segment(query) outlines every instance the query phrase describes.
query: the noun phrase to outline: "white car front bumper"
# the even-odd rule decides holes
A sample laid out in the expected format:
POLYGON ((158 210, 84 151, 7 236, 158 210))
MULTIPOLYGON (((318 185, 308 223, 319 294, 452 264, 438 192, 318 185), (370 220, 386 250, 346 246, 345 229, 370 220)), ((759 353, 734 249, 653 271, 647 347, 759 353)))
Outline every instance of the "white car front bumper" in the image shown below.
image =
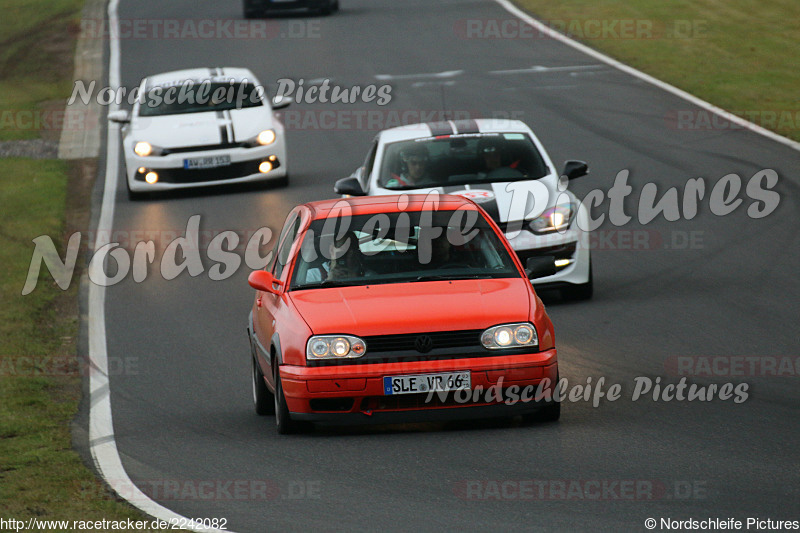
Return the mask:
POLYGON ((573 222, 569 229, 563 233, 555 232, 543 235, 537 235, 525 229, 518 231, 516 235, 510 238, 513 234, 509 232, 505 233, 512 246, 517 253, 524 267, 528 257, 552 255, 556 260, 569 261, 565 266, 557 266, 557 272, 553 275, 535 279, 531 282, 538 287, 543 287, 549 285, 556 286, 563 283, 574 284, 583 284, 589 282, 590 268, 590 252, 588 235, 573 222))
POLYGON ((129 189, 134 192, 151 192, 257 181, 266 181, 285 178, 287 174, 286 147, 283 140, 280 136, 274 143, 266 146, 258 146, 250 148, 240 147, 194 151, 179 151, 160 156, 141 157, 134 153, 131 145, 127 142, 125 148, 126 173, 129 189), (230 156, 230 165, 199 169, 185 169, 185 160, 190 159, 217 156, 230 156), (150 184, 145 181, 145 176, 150 170, 158 174, 158 182, 150 184), (274 168, 267 173, 259 172, 259 164, 269 160, 274 168))

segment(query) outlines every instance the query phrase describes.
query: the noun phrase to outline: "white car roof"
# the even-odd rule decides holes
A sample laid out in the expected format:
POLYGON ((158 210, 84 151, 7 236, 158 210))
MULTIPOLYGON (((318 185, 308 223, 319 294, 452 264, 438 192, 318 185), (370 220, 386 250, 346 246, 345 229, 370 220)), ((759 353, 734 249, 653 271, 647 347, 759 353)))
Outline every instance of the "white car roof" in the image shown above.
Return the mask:
POLYGON ((431 137, 439 135, 465 134, 472 133, 519 133, 532 134, 531 130, 522 121, 509 119, 471 119, 467 120, 454 120, 439 122, 422 123, 405 125, 385 130, 380 133, 381 142, 387 143, 431 137))
POLYGON ((230 67, 211 67, 207 68, 196 68, 173 71, 151 75, 146 78, 146 90, 159 86, 166 86, 179 85, 183 82, 190 80, 198 83, 208 80, 230 81, 232 79, 236 81, 248 81, 255 84, 259 83, 254 74, 248 68, 230 67))

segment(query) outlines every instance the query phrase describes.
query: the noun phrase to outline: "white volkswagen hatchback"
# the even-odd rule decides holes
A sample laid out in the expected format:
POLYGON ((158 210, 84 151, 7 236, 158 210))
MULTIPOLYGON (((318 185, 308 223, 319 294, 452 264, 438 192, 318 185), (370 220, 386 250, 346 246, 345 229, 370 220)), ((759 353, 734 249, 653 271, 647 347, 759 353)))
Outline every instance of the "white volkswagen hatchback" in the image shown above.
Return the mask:
POLYGON ((528 126, 518 120, 478 119, 407 125, 382 131, 375 138, 363 165, 349 177, 336 181, 335 193, 349 196, 436 192, 464 196, 474 201, 489 213, 504 233, 524 265, 529 257, 552 257, 557 273, 535 280, 536 288, 559 288, 564 297, 571 299, 590 299, 593 287, 591 259, 587 236, 581 227, 588 227, 588 220, 577 222, 578 217, 586 217, 575 195, 567 189, 568 180, 587 175, 587 163, 567 160, 562 174, 558 173, 540 142, 528 126))
POLYGON ((288 181, 284 127, 272 112, 289 104, 287 99, 269 100, 259 82, 250 70, 242 68, 199 68, 162 73, 143 79, 132 112, 120 111, 109 114, 109 121, 123 124, 122 132, 128 192, 132 199, 147 193, 174 189, 258 181, 271 181, 286 185, 288 181))

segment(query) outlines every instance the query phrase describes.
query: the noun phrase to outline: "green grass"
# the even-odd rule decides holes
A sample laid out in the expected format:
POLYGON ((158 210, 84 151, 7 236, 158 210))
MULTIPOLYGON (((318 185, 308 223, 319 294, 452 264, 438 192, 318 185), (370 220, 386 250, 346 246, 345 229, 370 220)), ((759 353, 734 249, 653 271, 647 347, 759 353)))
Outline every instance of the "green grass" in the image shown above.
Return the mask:
POLYGON ((53 160, 2 159, 0 178, 0 246, 0 299, 4 303, 0 308, 0 506, 2 518, 26 519, 33 516, 49 519, 140 519, 141 515, 130 507, 120 503, 107 493, 81 461, 71 444, 70 423, 76 412, 80 394, 80 373, 77 361, 75 339, 78 327, 77 278, 66 292, 59 289, 45 268, 41 269, 37 288, 27 296, 21 295, 33 251, 32 239, 40 235, 52 236, 62 256, 66 241, 62 236, 68 169, 67 162, 53 160))
POLYGON ((0 175, 0 205, 4 205, 0 217, 0 263, 2 270, 0 277, 0 295, 4 303, 0 308, 0 353, 7 355, 13 353, 29 355, 47 353, 55 348, 53 339, 38 324, 43 319, 53 318, 44 316, 57 294, 53 289, 53 281, 44 279, 44 271, 40 273, 41 284, 38 290, 25 297, 21 297, 21 289, 24 283, 33 249, 32 239, 39 235, 50 235, 57 244, 60 240, 65 198, 66 164, 61 161, 32 161, 24 159, 3 159, 2 164, 3 171, 0 175))
MULTIPOLYGON (((80 12, 84 0, 2 0, 0 6, 3 12, 0 18, 0 140, 30 139, 37 138, 43 133, 40 128, 29 126, 31 113, 42 113, 54 102, 65 98, 71 93, 73 64, 71 53, 80 28, 80 12)), ((43 134, 52 136, 58 132, 50 131, 43 134)))
POLYGON ((566 0, 558 2, 547 0, 514 0, 542 21, 563 21, 567 28, 572 22, 576 39, 621 61, 727 110, 749 119, 784 136, 800 141, 800 106, 798 102, 800 42, 800 4, 795 0, 669 0, 566 0), (652 31, 647 38, 620 38, 608 32, 595 38, 586 38, 585 28, 592 28, 590 21, 618 21, 632 20, 651 25, 652 31), (676 26, 679 30, 689 26, 692 30, 675 32, 676 26))
MULTIPOLYGON (((0 368, 0 518, 23 520, 33 517, 56 520, 145 519, 143 515, 108 492, 73 449, 70 424, 77 410, 82 390, 76 343, 78 327, 77 272, 68 291, 59 290, 45 267, 41 269, 37 288, 28 296, 21 295, 34 249, 32 239, 43 234, 51 237, 63 258, 67 240, 65 235, 67 204, 71 213, 80 205, 79 197, 88 198, 85 180, 69 180, 81 166, 61 160, 0 159, 0 368)), ((62 108, 71 91, 75 32, 83 0, 3 0, 0 21, 0 140, 35 138, 57 138, 58 132, 46 128, 20 127, 13 123, 22 111, 36 112, 62 108)), ((86 201, 79 210, 88 212, 86 201)))

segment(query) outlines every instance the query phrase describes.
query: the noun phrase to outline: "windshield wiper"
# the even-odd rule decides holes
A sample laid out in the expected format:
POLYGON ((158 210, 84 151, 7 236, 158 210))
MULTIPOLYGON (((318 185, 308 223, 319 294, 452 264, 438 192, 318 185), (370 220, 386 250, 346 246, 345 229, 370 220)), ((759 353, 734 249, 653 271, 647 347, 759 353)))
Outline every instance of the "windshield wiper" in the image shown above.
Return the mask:
POLYGON ((470 274, 466 275, 462 274, 452 274, 448 275, 440 274, 435 274, 433 275, 424 275, 416 277, 415 281, 429 281, 452 280, 480 279, 489 277, 489 275, 470 274))
POLYGON ((324 281, 300 285, 293 287, 293 290, 303 290, 308 289, 327 288, 362 285, 366 284, 359 281, 329 280, 324 280, 324 281))

